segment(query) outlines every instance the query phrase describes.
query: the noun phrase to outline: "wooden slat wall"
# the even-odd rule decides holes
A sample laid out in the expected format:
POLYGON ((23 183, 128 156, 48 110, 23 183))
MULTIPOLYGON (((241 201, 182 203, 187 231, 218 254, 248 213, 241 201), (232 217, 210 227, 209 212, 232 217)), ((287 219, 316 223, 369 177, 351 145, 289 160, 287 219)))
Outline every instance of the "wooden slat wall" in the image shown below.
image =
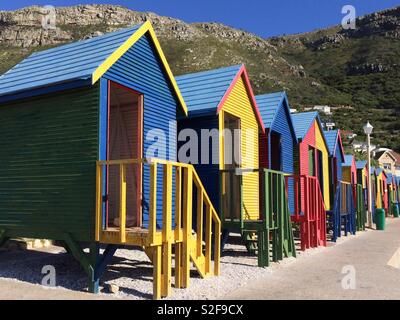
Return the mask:
MULTIPOLYGON (((220 191, 219 178, 219 166, 218 162, 219 148, 219 139, 214 144, 211 138, 209 140, 209 153, 208 164, 201 164, 201 159, 205 157, 205 153, 201 149, 202 142, 201 139, 201 130, 218 130, 218 118, 215 116, 205 116, 201 117, 187 118, 179 120, 178 133, 185 129, 190 129, 195 130, 199 138, 198 151, 199 163, 194 165, 195 169, 199 176, 207 192, 214 207, 219 209, 219 195, 220 191), (217 160, 213 162, 213 158, 217 160)), ((178 142, 178 148, 180 148, 186 142, 178 142)), ((182 158, 177 160, 182 161, 182 158)))
POLYGON ((351 168, 349 167, 343 167, 342 172, 342 181, 344 182, 351 183, 351 168))
MULTIPOLYGON (((259 126, 244 83, 243 79, 239 79, 225 103, 222 110, 231 114, 241 119, 241 124, 242 134, 241 138, 242 142, 242 168, 258 168, 259 164, 259 158, 258 154, 259 150, 258 140, 259 130, 259 126), (246 138, 246 130, 253 130, 254 135, 253 143, 247 147, 246 138)), ((245 213, 252 220, 259 218, 259 178, 257 174, 243 175, 243 188, 244 192, 243 197, 243 202, 245 213)))
POLYGON ((76 240, 87 241, 94 240, 96 164, 98 157, 99 109, 99 91, 97 86, 93 87, 77 89, 46 95, 33 99, 16 102, 0 106, 0 228, 12 229, 14 235, 25 236, 34 236, 40 238, 62 238, 62 232, 70 232, 76 240))

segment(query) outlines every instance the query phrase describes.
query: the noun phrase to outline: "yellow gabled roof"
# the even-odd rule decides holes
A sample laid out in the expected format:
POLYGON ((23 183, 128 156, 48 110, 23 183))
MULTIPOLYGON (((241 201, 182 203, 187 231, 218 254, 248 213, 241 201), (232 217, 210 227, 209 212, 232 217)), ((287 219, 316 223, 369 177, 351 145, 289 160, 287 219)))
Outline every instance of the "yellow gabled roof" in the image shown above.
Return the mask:
POLYGON ((150 21, 147 21, 130 37, 116 50, 94 71, 92 75, 92 83, 95 84, 112 66, 121 57, 144 35, 148 32, 150 37, 153 42, 157 52, 161 60, 170 81, 181 106, 183 110, 186 115, 188 114, 188 110, 179 88, 165 56, 150 21))

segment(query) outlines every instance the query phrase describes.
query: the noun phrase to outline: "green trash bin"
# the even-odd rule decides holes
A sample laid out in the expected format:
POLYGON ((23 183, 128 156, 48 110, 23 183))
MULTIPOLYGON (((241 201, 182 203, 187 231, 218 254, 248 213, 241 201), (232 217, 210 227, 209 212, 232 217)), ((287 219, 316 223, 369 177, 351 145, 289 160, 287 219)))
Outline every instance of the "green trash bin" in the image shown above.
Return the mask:
POLYGON ((376 229, 379 230, 385 230, 385 210, 383 209, 376 209, 375 213, 375 217, 376 229))
POLYGON ((393 204, 392 209, 394 219, 395 218, 399 218, 399 204, 393 204))

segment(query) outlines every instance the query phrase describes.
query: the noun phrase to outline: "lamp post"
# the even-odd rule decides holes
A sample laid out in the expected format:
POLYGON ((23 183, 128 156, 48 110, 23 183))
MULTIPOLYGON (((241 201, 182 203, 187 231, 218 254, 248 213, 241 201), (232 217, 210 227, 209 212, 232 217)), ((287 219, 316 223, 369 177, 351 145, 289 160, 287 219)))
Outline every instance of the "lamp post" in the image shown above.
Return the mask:
POLYGON ((364 131, 364 132, 367 136, 367 157, 368 177, 368 224, 369 228, 372 228, 373 223, 372 214, 372 198, 371 177, 371 151, 370 134, 371 136, 373 130, 373 126, 368 121, 366 125, 363 127, 364 131))

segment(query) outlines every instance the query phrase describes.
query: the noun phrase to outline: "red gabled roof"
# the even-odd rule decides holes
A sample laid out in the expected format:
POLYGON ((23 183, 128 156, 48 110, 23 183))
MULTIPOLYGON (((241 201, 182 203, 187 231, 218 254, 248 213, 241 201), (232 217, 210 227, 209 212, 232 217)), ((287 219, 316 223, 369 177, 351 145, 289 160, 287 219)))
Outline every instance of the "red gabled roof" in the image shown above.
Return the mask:
POLYGON ((261 117, 258 106, 250 81, 247 70, 246 71, 245 65, 242 65, 234 80, 232 82, 229 88, 220 102, 217 108, 217 114, 220 112, 229 96, 232 91, 239 80, 241 78, 243 78, 249 98, 250 98, 257 120, 263 132, 265 132, 265 128, 264 123, 261 117))

